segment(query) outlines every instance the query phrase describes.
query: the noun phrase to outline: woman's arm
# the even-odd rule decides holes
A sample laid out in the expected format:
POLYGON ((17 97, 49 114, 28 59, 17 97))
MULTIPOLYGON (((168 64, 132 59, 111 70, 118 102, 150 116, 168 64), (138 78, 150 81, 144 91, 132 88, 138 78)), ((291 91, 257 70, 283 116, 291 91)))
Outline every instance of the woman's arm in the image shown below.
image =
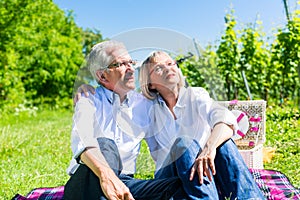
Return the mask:
POLYGON ((233 134, 233 127, 224 123, 219 123, 214 126, 214 127, 208 140, 203 149, 196 159, 194 164, 191 170, 190 179, 191 180, 193 179, 196 172, 198 173, 200 185, 201 184, 203 183, 203 175, 208 177, 210 181, 212 181, 212 177, 216 172, 215 168, 214 161, 216 155, 216 151, 217 147, 230 138, 233 134), (212 174, 210 172, 211 169, 212 174))

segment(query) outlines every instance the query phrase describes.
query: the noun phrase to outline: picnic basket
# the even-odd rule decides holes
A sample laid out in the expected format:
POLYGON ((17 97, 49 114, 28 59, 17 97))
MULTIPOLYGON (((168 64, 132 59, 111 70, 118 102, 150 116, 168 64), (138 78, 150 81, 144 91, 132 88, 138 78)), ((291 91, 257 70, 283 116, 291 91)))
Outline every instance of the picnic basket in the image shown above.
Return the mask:
POLYGON ((262 100, 255 100, 239 101, 236 100, 232 101, 220 101, 219 103, 227 108, 232 111, 238 111, 243 114, 237 116, 237 122, 243 115, 247 120, 247 130, 242 133, 240 138, 234 140, 244 160, 249 168, 259 169, 263 169, 263 145, 265 141, 266 131, 265 123, 266 121, 266 101, 262 100))

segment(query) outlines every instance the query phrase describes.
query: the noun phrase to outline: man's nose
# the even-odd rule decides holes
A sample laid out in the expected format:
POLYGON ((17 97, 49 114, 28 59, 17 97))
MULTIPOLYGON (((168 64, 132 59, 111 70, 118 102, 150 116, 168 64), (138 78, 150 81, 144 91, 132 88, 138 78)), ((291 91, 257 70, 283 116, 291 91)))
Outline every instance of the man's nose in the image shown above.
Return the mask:
POLYGON ((126 72, 134 72, 135 70, 135 68, 130 64, 126 64, 125 66, 126 72))

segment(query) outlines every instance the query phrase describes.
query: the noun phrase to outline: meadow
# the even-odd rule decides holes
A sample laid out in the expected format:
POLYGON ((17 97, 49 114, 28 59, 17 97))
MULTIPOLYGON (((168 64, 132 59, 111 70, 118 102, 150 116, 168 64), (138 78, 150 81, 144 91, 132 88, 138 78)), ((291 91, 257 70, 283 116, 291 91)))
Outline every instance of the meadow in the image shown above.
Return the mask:
MULTIPOLYGON (((69 178, 66 172, 71 157, 70 140, 70 134, 72 123, 72 109, 68 110, 55 110, 48 109, 40 109, 29 114, 26 112, 17 112, 1 119, 0 124, 0 175, 0 200, 10 199, 17 193, 25 196, 31 189, 41 187, 52 187, 64 185, 69 178)), ((270 162, 264 164, 265 169, 271 169, 278 170, 287 175, 294 186, 300 188, 300 148, 299 109, 290 107, 281 107, 275 106, 267 108, 267 120, 266 133, 267 139, 265 145, 276 149, 275 155, 270 162)), ((153 178, 154 165, 148 152, 147 145, 143 141, 140 157, 139 155, 136 178, 153 178)))

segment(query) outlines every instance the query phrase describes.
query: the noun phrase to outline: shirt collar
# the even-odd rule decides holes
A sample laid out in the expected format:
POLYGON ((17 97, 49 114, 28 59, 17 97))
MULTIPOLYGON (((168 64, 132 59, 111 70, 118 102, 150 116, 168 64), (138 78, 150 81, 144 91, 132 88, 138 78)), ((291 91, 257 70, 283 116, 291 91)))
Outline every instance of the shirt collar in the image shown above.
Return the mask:
POLYGON ((162 98, 160 94, 158 95, 157 96, 157 101, 160 105, 164 105, 165 103, 164 99, 162 98))
POLYGON ((108 101, 112 104, 114 99, 114 92, 110 90, 109 90, 101 85, 99 87, 100 93, 104 93, 104 95, 108 101))
MULTIPOLYGON (((119 95, 116 93, 108 89, 101 85, 98 87, 100 87, 105 95, 105 96, 110 103, 113 104, 117 99, 119 102, 120 98, 119 100, 119 95)), ((129 91, 127 94, 125 99, 123 103, 122 104, 130 105, 129 104, 129 98, 133 95, 133 91, 129 91)))
MULTIPOLYGON (((184 107, 185 105, 183 98, 187 90, 185 87, 181 87, 179 90, 178 98, 177 102, 175 106, 178 107, 184 107)), ((164 99, 162 98, 160 94, 158 95, 157 96, 157 100, 160 105, 164 105, 165 103, 164 99)))
POLYGON ((181 87, 179 91, 178 99, 177 102, 176 106, 179 107, 185 107, 186 103, 184 100, 185 95, 186 97, 187 88, 185 87, 181 87))

